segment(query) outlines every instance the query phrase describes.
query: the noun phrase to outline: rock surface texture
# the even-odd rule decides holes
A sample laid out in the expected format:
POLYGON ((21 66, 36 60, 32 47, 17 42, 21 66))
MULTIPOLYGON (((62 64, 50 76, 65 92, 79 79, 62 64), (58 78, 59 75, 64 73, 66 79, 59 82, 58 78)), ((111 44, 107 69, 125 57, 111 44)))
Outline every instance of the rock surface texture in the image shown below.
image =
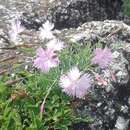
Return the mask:
POLYGON ((51 14, 53 23, 55 23, 56 28, 60 29, 61 28, 65 28, 76 27, 87 21, 91 21, 94 20, 99 21, 97 20, 114 19, 119 19, 120 11, 121 13, 122 1, 120 0, 84 0, 60 0, 62 1, 54 7, 49 9, 49 14, 51 14))
POLYGON ((55 24, 55 28, 59 29, 77 27, 82 24, 86 22, 94 20, 96 21, 108 19, 121 19, 122 17, 121 15, 123 2, 121 1, 123 0, 24 0, 26 1, 18 0, 20 1, 14 0, 5 0, 7 1, 0 0, 1 5, 0 8, 1 13, 0 14, 1 18, 2 18, 7 22, 6 20, 10 19, 12 17, 16 16, 16 15, 19 11, 20 13, 23 17, 22 18, 23 24, 29 29, 33 28, 34 29, 38 29, 45 20, 46 18, 53 22, 55 24))
MULTIPOLYGON (((89 21, 96 20, 96 21, 100 20, 111 19, 121 19, 122 3, 123 5, 122 0, 82 0, 54 0, 51 2, 44 2, 47 0, 44 0, 40 2, 43 7, 44 4, 44 13, 48 19, 54 23, 55 24, 55 28, 59 29, 68 28, 77 27, 83 23, 89 21)), ((41 14, 42 11, 40 9, 39 12, 33 14, 32 16, 27 14, 27 16, 25 19, 27 18, 29 20, 25 21, 24 21, 28 26, 29 22, 32 26, 33 28, 33 23, 34 23, 38 22, 35 20, 38 18, 44 18, 40 21, 43 22, 45 18, 45 16, 43 16, 43 13, 41 14)), ((39 25, 39 23, 36 24, 39 25)), ((36 28, 35 26, 34 28, 36 28)))

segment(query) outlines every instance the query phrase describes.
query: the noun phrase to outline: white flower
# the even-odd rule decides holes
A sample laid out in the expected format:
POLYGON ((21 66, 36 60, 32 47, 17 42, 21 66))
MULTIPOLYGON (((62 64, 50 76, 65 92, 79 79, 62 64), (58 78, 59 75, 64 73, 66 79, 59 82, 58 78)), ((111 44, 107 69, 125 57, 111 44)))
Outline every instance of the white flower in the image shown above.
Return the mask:
POLYGON ((19 34, 24 31, 25 28, 21 25, 21 22, 17 19, 13 19, 11 22, 11 31, 10 29, 9 34, 10 40, 16 44, 17 44, 21 43, 19 41, 19 34))
POLYGON ((55 51, 59 51, 63 49, 64 47, 64 43, 62 41, 55 39, 50 40, 47 44, 46 43, 47 48, 55 51))
POLYGON ((54 38, 54 36, 52 32, 53 27, 54 29, 54 24, 53 24, 48 21, 46 21, 39 30, 40 32, 39 37, 44 40, 46 39, 50 39, 54 38))
POLYGON ((51 3, 55 1, 56 0, 49 0, 49 3, 51 3))
POLYGON ((82 73, 77 69, 79 68, 75 67, 71 69, 67 74, 68 75, 62 75, 60 79, 60 86, 61 84, 62 88, 67 88, 70 84, 71 86, 71 80, 75 81, 80 78, 80 77, 82 73))
POLYGON ((43 25, 43 28, 49 31, 50 31, 54 28, 54 24, 49 22, 50 21, 46 21, 43 25))
POLYGON ((71 69, 66 75, 62 75, 60 78, 60 84, 59 82, 61 89, 62 87, 63 92, 64 92, 69 95, 75 97, 79 98, 83 98, 86 94, 88 89, 90 88, 91 84, 91 76, 88 74, 87 73, 83 75, 82 74, 77 67, 75 67, 71 69))

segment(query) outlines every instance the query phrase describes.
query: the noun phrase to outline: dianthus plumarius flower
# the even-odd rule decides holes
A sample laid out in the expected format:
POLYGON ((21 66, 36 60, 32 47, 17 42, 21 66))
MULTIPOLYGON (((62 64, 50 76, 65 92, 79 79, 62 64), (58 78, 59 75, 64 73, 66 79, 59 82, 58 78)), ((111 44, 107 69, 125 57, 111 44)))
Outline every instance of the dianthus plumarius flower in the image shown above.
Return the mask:
POLYGON ((48 21, 46 21, 39 30, 40 31, 39 34, 40 32, 39 37, 44 40, 47 39, 53 39, 54 37, 53 33, 52 32, 53 27, 54 29, 54 24, 53 24, 48 21))
POLYGON ((102 49, 100 48, 96 48, 94 51, 94 57, 92 59, 92 64, 96 64, 100 66, 99 67, 103 69, 104 68, 108 67, 110 63, 111 63, 113 58, 112 57, 112 53, 110 49, 106 48, 102 49))
POLYGON ((49 49, 44 49, 40 47, 40 48, 37 49, 36 54, 36 59, 34 61, 34 66, 39 69, 43 72, 47 73, 47 71, 48 73, 50 69, 58 66, 60 61, 59 62, 59 57, 58 59, 57 55, 53 50, 49 49))
POLYGON ((16 44, 20 41, 18 41, 19 37, 19 34, 25 30, 25 29, 21 24, 20 20, 18 19, 13 19, 11 22, 11 31, 10 29, 9 34, 10 40, 16 44))
POLYGON ((64 43, 61 41, 57 39, 53 39, 51 40, 46 44, 47 48, 52 50, 55 51, 61 51, 64 47, 64 43))
POLYGON ((63 91, 64 92, 68 95, 71 96, 79 98, 84 98, 84 97, 86 94, 91 85, 91 78, 90 74, 86 74, 88 73, 82 75, 82 71, 81 73, 77 67, 73 67, 67 74, 63 74, 60 78, 59 84, 63 91))

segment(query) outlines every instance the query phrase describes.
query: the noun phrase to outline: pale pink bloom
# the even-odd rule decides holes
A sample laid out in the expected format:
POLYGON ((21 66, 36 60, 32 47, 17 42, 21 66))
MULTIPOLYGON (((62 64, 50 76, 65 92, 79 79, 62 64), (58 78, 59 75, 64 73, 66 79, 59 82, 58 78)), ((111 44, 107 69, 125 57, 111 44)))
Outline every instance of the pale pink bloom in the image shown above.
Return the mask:
POLYGON ((45 111, 45 107, 44 102, 43 102, 40 107, 40 113, 46 112, 45 111))
POLYGON ((55 38, 53 34, 52 29, 54 28, 54 24, 53 24, 48 21, 46 21, 39 30, 40 32, 39 37, 44 40, 47 39, 51 39, 55 38))
POLYGON ((95 77, 97 81, 98 85, 100 85, 107 86, 108 84, 108 82, 99 75, 97 74, 96 73, 95 77))
POLYGON ((9 36, 11 41, 17 44, 19 41, 18 42, 19 38, 19 34, 25 30, 25 29, 21 24, 20 20, 16 19, 13 19, 11 23, 11 30, 9 32, 9 36))
POLYGON ((36 59, 34 61, 34 66, 39 69, 43 72, 47 73, 47 71, 48 73, 50 69, 58 66, 60 61, 59 60, 59 59, 54 51, 49 49, 44 49, 40 47, 40 48, 37 49, 36 55, 36 59))
POLYGON ((92 59, 92 64, 96 64, 100 66, 101 68, 105 68, 109 66, 108 65, 112 62, 112 54, 111 50, 107 48, 103 49, 99 48, 96 48, 94 52, 94 57, 92 59))
POLYGON ((88 74, 87 73, 83 75, 82 74, 77 67, 72 68, 65 76, 65 74, 60 77, 60 82, 59 82, 61 89, 62 87, 63 92, 64 92, 70 96, 76 97, 79 98, 84 98, 84 97, 86 94, 91 85, 91 76, 88 74))
POLYGON ((55 39, 50 40, 47 44, 46 43, 47 48, 52 50, 55 51, 59 51, 63 49, 64 47, 64 43, 62 41, 55 39))
POLYGON ((111 71, 110 70, 112 80, 115 82, 117 81, 116 78, 115 73, 114 73, 111 71))

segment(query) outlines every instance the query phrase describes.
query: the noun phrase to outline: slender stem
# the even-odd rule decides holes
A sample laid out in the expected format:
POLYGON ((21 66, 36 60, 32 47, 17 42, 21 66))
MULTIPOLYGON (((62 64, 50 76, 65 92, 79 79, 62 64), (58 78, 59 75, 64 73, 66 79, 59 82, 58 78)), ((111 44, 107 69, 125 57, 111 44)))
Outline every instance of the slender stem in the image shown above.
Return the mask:
MULTIPOLYGON (((41 106, 44 106, 47 98, 50 93, 50 92, 52 89, 52 88, 56 82, 57 80, 58 79, 54 80, 54 81, 51 86, 50 86, 48 90, 42 103, 41 106)), ((42 119, 42 115, 43 115, 41 110, 40 115, 41 120, 42 119)))

